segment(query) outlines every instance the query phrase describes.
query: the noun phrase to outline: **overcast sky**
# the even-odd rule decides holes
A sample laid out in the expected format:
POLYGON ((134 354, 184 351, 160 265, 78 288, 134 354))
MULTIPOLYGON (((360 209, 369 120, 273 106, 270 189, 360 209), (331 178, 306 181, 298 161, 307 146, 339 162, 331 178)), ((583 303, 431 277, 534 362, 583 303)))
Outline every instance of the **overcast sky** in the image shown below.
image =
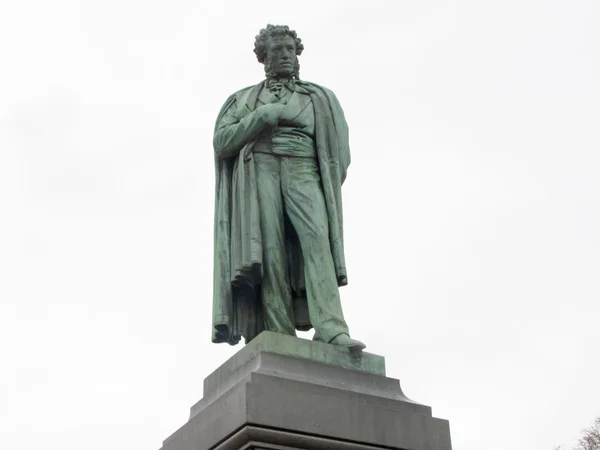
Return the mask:
POLYGON ((202 380, 241 347, 211 344, 213 173, 212 128, 221 105, 232 92, 260 81, 264 74, 252 51, 255 34, 268 23, 290 24, 304 41, 301 77, 333 89, 343 106, 349 123, 353 161, 344 188, 345 235, 349 285, 341 290, 344 308, 353 336, 366 342, 370 352, 386 356, 388 376, 399 379, 408 397, 433 407, 434 415, 449 420, 454 450, 547 450, 575 443, 580 430, 600 414, 600 26, 600 2, 594 0, 330 1, 275 2, 176 0, 30 1, 4 0, 0 10, 0 447, 13 450, 152 450, 187 420, 190 406, 202 397, 202 380))

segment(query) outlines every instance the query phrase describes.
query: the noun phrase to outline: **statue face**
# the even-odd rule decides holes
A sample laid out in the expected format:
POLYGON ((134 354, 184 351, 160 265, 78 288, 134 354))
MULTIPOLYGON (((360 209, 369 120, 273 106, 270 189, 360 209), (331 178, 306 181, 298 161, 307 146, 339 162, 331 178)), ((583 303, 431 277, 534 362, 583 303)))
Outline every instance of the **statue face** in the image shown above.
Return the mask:
POLYGON ((267 41, 265 63, 269 64, 272 72, 279 76, 288 76, 293 73, 297 57, 296 56, 296 47, 294 39, 287 35, 279 35, 275 36, 270 36, 267 41))

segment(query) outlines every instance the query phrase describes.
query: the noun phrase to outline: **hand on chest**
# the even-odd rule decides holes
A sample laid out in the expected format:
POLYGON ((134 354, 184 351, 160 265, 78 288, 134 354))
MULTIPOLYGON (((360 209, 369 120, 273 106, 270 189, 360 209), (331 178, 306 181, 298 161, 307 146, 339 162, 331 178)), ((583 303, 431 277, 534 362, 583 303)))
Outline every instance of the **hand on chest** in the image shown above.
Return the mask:
POLYGON ((286 105, 281 120, 284 121, 289 121, 298 120, 302 116, 314 114, 312 110, 312 102, 310 96, 306 94, 291 91, 284 87, 283 91, 276 95, 270 92, 266 89, 262 89, 257 99, 257 107, 263 104, 274 103, 281 103, 286 105))

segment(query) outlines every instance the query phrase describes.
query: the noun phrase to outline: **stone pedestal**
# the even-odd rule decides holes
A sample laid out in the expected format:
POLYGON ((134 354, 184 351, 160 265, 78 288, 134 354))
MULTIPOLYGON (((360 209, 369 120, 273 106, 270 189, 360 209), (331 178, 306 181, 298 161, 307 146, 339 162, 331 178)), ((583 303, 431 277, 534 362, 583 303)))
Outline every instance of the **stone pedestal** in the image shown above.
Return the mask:
POLYGON ((165 441, 161 450, 338 449, 342 450, 391 449, 414 450, 451 450, 451 445, 448 421, 432 417, 430 407, 413 402, 403 394, 398 380, 385 377, 384 357, 365 353, 357 357, 345 350, 330 345, 267 332, 264 332, 204 380, 204 398, 192 407, 189 421, 165 441))

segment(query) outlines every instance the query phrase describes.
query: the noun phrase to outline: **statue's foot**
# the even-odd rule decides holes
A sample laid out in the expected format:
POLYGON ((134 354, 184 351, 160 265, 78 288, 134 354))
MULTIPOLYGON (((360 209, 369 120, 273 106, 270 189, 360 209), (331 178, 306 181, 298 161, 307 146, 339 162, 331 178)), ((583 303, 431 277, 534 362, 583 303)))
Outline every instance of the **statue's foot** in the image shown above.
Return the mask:
POLYGON ((366 348, 366 345, 360 341, 351 338, 348 334, 343 333, 336 336, 331 342, 330 340, 330 344, 348 348, 353 354, 359 354, 362 350, 366 348))

